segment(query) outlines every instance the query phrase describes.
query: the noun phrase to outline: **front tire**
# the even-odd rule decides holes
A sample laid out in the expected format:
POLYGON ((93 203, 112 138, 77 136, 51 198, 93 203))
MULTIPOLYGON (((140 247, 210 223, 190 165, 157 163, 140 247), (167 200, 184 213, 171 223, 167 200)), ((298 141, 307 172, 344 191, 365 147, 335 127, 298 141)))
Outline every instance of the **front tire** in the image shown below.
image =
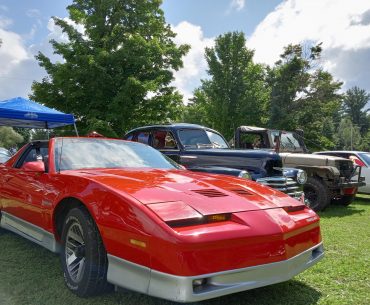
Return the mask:
POLYGON ((325 209, 330 202, 329 192, 325 185, 317 178, 311 177, 309 177, 303 189, 305 194, 306 205, 308 206, 315 211, 321 211, 325 209))
POLYGON ((99 294, 112 288, 107 282, 107 274, 108 262, 105 248, 102 241, 100 234, 96 225, 87 210, 82 208, 74 208, 70 210, 65 219, 62 234, 62 242, 61 263, 64 274, 64 279, 67 286, 72 292, 81 297, 85 297, 99 294))

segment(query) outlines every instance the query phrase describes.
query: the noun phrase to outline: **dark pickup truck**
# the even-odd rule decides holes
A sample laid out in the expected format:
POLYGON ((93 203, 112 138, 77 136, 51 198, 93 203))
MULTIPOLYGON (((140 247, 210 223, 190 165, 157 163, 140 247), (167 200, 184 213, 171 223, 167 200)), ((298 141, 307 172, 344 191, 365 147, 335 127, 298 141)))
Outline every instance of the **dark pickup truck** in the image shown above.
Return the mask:
POLYGON ((231 175, 247 178, 249 177, 258 182, 284 192, 297 199, 303 200, 303 194, 302 189, 307 177, 303 170, 293 169, 282 169, 282 161, 278 154, 274 152, 247 150, 232 150, 222 135, 216 131, 199 125, 179 123, 178 124, 158 125, 148 126, 137 128, 128 132, 124 137, 125 140, 137 141, 151 146, 159 150, 164 154, 188 169, 194 171, 231 175))

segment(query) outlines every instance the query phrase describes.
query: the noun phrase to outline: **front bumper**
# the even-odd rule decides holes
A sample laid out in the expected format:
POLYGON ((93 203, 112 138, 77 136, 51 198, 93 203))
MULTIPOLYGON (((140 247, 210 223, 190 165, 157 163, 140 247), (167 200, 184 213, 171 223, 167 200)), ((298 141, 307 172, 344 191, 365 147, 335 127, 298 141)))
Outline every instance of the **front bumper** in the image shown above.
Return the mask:
POLYGON ((342 189, 347 188, 356 188, 361 187, 366 185, 367 184, 363 181, 350 181, 348 182, 343 182, 339 183, 339 187, 342 189))
POLYGON ((179 276, 161 272, 135 264, 111 255, 108 255, 109 264, 107 278, 109 282, 117 286, 130 289, 153 296, 178 302, 194 302, 222 296, 229 294, 252 289, 277 283, 286 281, 318 262, 324 255, 323 245, 321 243, 289 259, 283 261, 244 268, 194 276, 179 276), (194 280, 204 280, 204 285, 193 287, 194 280))

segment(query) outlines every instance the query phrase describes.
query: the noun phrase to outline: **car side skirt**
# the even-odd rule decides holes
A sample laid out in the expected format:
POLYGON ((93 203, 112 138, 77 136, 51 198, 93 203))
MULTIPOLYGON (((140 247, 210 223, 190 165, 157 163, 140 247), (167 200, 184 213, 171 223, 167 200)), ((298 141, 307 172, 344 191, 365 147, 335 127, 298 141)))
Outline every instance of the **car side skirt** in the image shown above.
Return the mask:
POLYGON ((28 222, 10 214, 2 211, 0 221, 0 227, 4 228, 17 234, 37 244, 42 246, 51 251, 55 253, 59 253, 61 248, 60 244, 56 241, 53 234, 43 229, 28 222))
POLYGON ((109 282, 119 287, 126 288, 153 296, 178 302, 194 302, 222 296, 229 294, 252 289, 286 281, 313 265, 323 258, 325 252, 321 243, 289 259, 283 261, 250 267, 194 276, 178 276, 157 271, 108 254, 108 258, 109 264, 107 278, 109 282), (197 287, 193 286, 194 280, 203 280, 204 284, 197 287))

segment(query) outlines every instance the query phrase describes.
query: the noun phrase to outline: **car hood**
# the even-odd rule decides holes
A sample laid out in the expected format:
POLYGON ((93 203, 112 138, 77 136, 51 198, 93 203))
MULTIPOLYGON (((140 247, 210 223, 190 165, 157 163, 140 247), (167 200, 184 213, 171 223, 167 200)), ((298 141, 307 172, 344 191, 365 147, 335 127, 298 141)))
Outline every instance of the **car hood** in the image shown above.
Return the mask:
POLYGON ((277 208, 300 205, 298 201, 282 193, 249 180, 220 175, 204 174, 200 174, 185 170, 137 169, 106 169, 102 170, 89 170, 73 171, 74 175, 83 176, 110 189, 110 190, 127 196, 127 194, 146 205, 158 203, 178 201, 183 202, 204 215, 208 215, 222 213, 230 213, 256 210, 277 208))
POLYGON ((304 165, 313 166, 336 166, 335 161, 341 161, 348 162, 348 160, 344 158, 332 156, 320 155, 309 154, 299 153, 282 153, 278 154, 282 157, 282 159, 284 166, 304 165))
POLYGON ((228 148, 230 149, 187 149, 183 152, 186 154, 205 155, 233 156, 242 157, 247 156, 250 158, 260 158, 279 159, 279 155, 273 151, 264 150, 242 149, 232 149, 228 148))

